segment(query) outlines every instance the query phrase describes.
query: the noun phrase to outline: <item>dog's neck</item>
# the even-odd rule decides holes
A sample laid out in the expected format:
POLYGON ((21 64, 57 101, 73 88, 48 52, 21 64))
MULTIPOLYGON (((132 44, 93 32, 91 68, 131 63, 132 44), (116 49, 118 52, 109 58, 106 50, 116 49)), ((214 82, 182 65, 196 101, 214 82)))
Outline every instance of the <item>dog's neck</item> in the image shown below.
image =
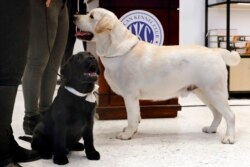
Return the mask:
POLYGON ((93 103, 97 102, 96 101, 96 96, 94 95, 94 91, 95 93, 98 89, 99 87, 96 83, 94 87, 94 88, 91 92, 87 93, 82 93, 73 88, 68 86, 64 86, 65 89, 67 90, 71 93, 79 97, 86 97, 86 101, 93 103))
POLYGON ((100 58, 114 58, 119 57, 126 54, 132 50, 133 50, 133 48, 139 43, 139 39, 137 42, 130 46, 129 50, 128 48, 126 52, 118 53, 119 54, 114 54, 110 56, 110 55, 103 56, 100 58))
POLYGON ((124 55, 128 52, 132 50, 139 42, 139 39, 128 30, 121 22, 117 22, 114 26, 111 33, 109 34, 104 34, 99 36, 100 41, 96 41, 97 45, 96 46, 96 52, 99 57, 108 58, 118 57, 124 55), (118 36, 113 34, 124 34, 118 36))

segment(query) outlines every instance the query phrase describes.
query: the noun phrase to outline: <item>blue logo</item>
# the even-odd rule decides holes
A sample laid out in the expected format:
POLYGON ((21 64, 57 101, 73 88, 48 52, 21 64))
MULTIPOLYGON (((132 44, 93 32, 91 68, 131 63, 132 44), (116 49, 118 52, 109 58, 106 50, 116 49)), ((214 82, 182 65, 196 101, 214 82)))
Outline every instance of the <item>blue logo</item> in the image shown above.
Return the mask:
POLYGON ((127 13, 120 18, 121 22, 135 35, 138 36, 139 39, 150 43, 158 45, 162 45, 164 40, 164 35, 162 26, 158 19, 152 14, 146 11, 140 10, 135 10, 127 13))

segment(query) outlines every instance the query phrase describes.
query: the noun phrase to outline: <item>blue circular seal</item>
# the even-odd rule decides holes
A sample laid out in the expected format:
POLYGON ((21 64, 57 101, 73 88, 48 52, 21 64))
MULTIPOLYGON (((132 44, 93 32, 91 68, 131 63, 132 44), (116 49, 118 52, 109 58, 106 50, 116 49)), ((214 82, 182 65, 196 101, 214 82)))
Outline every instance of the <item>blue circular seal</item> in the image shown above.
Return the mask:
POLYGON ((159 45, 163 45, 164 38, 164 34, 162 26, 160 22, 153 14, 143 10, 133 10, 123 15, 120 19, 121 22, 134 34, 141 40, 154 44, 159 45))

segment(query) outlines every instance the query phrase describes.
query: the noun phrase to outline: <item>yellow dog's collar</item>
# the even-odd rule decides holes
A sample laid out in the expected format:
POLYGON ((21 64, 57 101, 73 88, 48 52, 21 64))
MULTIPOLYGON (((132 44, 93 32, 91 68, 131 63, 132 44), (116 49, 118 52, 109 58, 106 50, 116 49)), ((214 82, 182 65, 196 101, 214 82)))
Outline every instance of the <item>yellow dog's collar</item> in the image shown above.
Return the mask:
POLYGON ((134 47, 138 44, 140 40, 137 40, 139 41, 135 41, 137 42, 133 44, 126 52, 116 55, 109 56, 111 55, 105 56, 101 56, 99 57, 108 58, 116 58, 128 53, 129 52, 132 50, 133 50, 134 47))

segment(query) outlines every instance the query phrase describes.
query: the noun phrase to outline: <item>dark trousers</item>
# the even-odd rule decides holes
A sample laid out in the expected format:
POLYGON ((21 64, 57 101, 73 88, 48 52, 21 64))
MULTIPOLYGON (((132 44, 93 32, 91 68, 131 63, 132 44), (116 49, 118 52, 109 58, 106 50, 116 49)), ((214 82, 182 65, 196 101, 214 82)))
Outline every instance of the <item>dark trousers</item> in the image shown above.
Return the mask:
POLYGON ((12 85, 10 86, 16 85, 15 86, 19 84, 23 73, 26 61, 27 51, 28 47, 29 31, 29 11, 30 13, 29 4, 29 0, 15 0, 7 1, 3 0, 5 1, 0 1, 0 20, 1 24, 0 29, 0 85, 5 85, 3 86, 12 85))
MULTIPOLYGON (((66 47, 65 52, 62 63, 63 66, 64 64, 67 60, 73 53, 74 46, 76 39, 75 35, 76 31, 76 26, 73 22, 73 17, 77 12, 77 0, 67 0, 68 13, 69 17, 69 25, 68 38, 66 47)), ((79 0, 79 14, 86 14, 86 5, 87 4, 83 3, 83 0, 79 0)), ((86 49, 86 45, 84 41, 83 44, 85 49, 86 49)))
POLYGON ((12 135, 11 126, 13 110, 18 85, 20 84, 21 79, 25 66, 27 53, 28 49, 29 29, 29 24, 30 0, 15 0, 7 1, 3 0, 5 1, 0 1, 0 20, 1 24, 0 29, 0 165, 2 160, 6 160, 11 158, 10 151, 11 144, 10 143, 10 139, 12 135))

